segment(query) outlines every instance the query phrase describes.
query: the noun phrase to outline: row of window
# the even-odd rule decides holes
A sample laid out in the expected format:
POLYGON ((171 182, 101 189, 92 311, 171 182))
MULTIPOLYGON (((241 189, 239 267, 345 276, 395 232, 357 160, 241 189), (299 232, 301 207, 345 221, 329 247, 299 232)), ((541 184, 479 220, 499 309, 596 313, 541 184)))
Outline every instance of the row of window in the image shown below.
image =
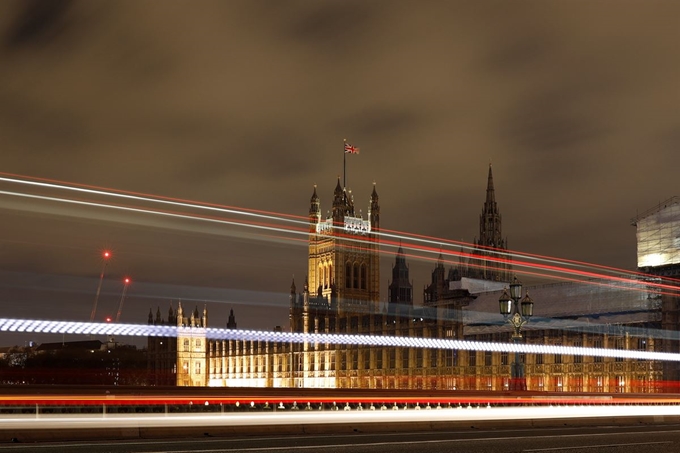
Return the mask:
MULTIPOLYGON (((367 290, 367 267, 365 263, 353 263, 347 262, 345 265, 345 288, 350 289, 356 289, 367 290)), ((329 263, 323 262, 319 264, 318 271, 318 283, 325 288, 329 288, 332 283, 333 275, 333 265, 329 263)))
POLYGON ((354 264, 347 262, 345 266, 345 288, 352 289, 356 289, 367 290, 367 268, 365 263, 359 264, 354 262, 354 264))

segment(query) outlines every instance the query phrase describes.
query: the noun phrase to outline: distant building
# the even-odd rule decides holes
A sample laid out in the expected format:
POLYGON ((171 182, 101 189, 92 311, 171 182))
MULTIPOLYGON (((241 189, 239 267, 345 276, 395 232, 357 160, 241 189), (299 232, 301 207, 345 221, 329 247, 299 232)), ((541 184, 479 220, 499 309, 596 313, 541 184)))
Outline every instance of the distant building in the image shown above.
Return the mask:
MULTIPOLYGON (((486 199, 480 220, 480 238, 475 241, 474 257, 446 270, 441 254, 433 269, 431 281, 424 289, 424 307, 413 306, 413 287, 402 246, 397 251, 388 288, 388 304, 379 306, 378 238, 380 209, 377 192, 374 186, 366 217, 356 212, 351 194, 337 182, 331 212, 322 219, 320 201, 315 186, 310 206, 309 273, 300 294, 293 280, 290 292, 290 328, 292 332, 355 334, 425 338, 461 339, 509 343, 512 332, 499 313, 498 299, 512 271, 495 196, 492 171, 489 167, 486 199)), ((353 345, 273 342, 238 340, 217 340, 206 338, 207 309, 199 319, 198 309, 187 320, 179 308, 175 316, 171 309, 168 321, 182 329, 175 345, 168 348, 164 367, 179 386, 371 388, 508 390, 511 359, 509 353, 353 345), (176 348, 173 365, 171 347, 176 348)), ((535 318, 522 330, 526 343, 648 351, 675 350, 676 344, 665 340, 662 330, 677 329, 677 318, 668 318, 667 310, 677 310, 677 298, 662 299, 653 290, 647 291, 643 281, 614 285, 600 280, 529 287, 536 304, 535 318)), ((523 354, 528 390, 603 392, 658 392, 673 369, 661 362, 560 354, 523 354)), ((149 323, 164 324, 159 311, 155 320, 149 315, 149 323)), ((237 328, 232 310, 226 327, 237 328)))
POLYGON ((111 339, 106 342, 95 340, 69 341, 45 343, 35 347, 10 348, 0 360, 0 382, 4 384, 91 385, 148 385, 146 369, 146 351, 140 351, 134 346, 117 343, 111 339))
MULTIPOLYGON (((660 283, 663 276, 680 280, 680 197, 673 196, 637 216, 631 220, 631 224, 636 227, 637 247, 637 260, 638 270, 650 275, 647 281, 660 283)), ((677 332, 680 325, 680 298, 667 293, 659 295, 653 297, 661 309, 660 329, 666 332, 660 342, 660 350, 664 352, 680 353, 680 343, 677 339, 677 332)), ((676 362, 664 362, 664 378, 670 381, 680 381, 680 365, 676 362)))
POLYGON ((36 352, 57 351, 65 350, 74 351, 89 351, 89 352, 106 350, 106 344, 99 340, 83 340, 79 341, 58 342, 50 343, 42 343, 36 348, 36 352))
POLYGON ((680 197, 674 196, 637 216, 631 220, 631 224, 637 228, 637 266, 640 271, 661 276, 680 277, 680 197))
MULTIPOLYGON (((171 336, 167 337, 147 337, 147 372, 149 379, 151 385, 161 386, 168 385, 172 386, 177 385, 178 341, 178 336, 171 336)), ((175 312, 172 306, 170 306, 167 320, 163 319, 161 314, 160 307, 157 308, 155 317, 150 309, 148 319, 148 324, 153 325, 165 325, 178 326, 178 316, 175 312)))
POLYGON ((476 279, 511 283, 512 277, 512 268, 511 261, 507 246, 507 239, 502 236, 502 218, 495 197, 495 192, 491 165, 489 165, 486 196, 479 222, 479 237, 474 240, 475 248, 473 252, 474 256, 467 261, 467 267, 463 267, 461 275, 476 279))

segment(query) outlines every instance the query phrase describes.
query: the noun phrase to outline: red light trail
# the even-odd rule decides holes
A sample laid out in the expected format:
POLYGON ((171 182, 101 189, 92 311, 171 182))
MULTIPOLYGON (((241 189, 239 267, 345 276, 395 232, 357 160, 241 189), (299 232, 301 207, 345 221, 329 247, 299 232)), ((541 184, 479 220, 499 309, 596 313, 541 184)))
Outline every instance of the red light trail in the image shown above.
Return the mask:
MULTIPOLYGON (((675 295, 680 291, 680 280, 667 278, 656 278, 651 282, 649 276, 638 272, 631 272, 606 266, 515 251, 507 251, 483 247, 499 257, 450 249, 454 247, 475 251, 480 249, 474 244, 387 229, 382 229, 377 233, 379 246, 393 248, 402 247, 410 252, 408 256, 417 260, 434 261, 434 255, 440 253, 445 256, 471 260, 467 264, 472 267, 480 267, 474 261, 483 261, 487 263, 512 264, 517 273, 565 281, 575 281, 653 293, 675 295), (599 282, 590 279, 604 280, 599 282)), ((188 211, 173 211, 151 208, 140 205, 123 205, 86 199, 67 198, 19 192, 0 191, 2 195, 28 198, 100 208, 218 223, 239 227, 277 232, 277 239, 301 243, 306 242, 294 236, 309 235, 309 222, 306 217, 195 201, 122 190, 104 188, 91 185, 68 183, 52 179, 28 177, 0 172, 0 182, 64 191, 75 191, 82 194, 119 198, 140 203, 160 203, 188 210, 195 209, 212 211, 213 215, 204 215, 188 211), (258 221, 215 215, 218 213, 259 218, 263 221, 258 221), (300 225, 294 227, 291 222, 300 225)), ((359 247, 372 241, 359 239, 354 235, 345 234, 340 227, 333 227, 339 229, 334 236, 353 242, 359 247)), ((258 235, 272 239, 272 235, 268 235, 261 231, 258 235)), ((96 299, 91 318, 95 319, 96 299)), ((223 234, 235 234, 231 230, 223 234)))

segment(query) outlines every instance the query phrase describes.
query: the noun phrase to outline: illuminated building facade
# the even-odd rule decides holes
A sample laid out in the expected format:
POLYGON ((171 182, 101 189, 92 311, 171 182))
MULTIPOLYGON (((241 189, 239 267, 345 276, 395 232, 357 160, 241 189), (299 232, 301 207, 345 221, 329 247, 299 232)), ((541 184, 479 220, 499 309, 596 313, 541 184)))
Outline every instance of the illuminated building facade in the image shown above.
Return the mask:
MULTIPOLYGON (((167 321, 161 317, 160 309, 157 309, 156 318, 150 310, 147 324, 158 325, 177 325, 177 337, 149 337, 147 342, 149 382, 153 385, 206 386, 208 382, 206 326, 208 322, 207 308, 204 308, 202 316, 200 316, 197 308, 186 317, 180 301, 176 312, 170 307, 167 321)), ((233 321, 233 311, 229 320, 233 321)))
MULTIPOLYGON (((354 334, 471 340, 510 343, 511 330, 498 312, 498 300, 511 270, 509 262, 480 264, 471 262, 447 271, 442 255, 436 262, 430 284, 425 287, 423 307, 413 306, 413 286, 402 247, 396 252, 386 306, 379 306, 378 232, 380 211, 378 195, 374 186, 366 217, 356 212, 351 194, 338 183, 334 192, 332 211, 322 219, 320 202, 315 186, 309 208, 309 275, 299 293, 294 280, 290 290, 290 328, 292 332, 354 334)), ((175 382, 180 386, 430 389, 508 390, 511 360, 508 353, 351 345, 206 339, 207 310, 200 319, 197 310, 187 320, 179 309, 173 319, 172 309, 168 319, 184 329, 176 341, 175 382)), ((669 317, 665 310, 678 305, 677 297, 664 300, 635 282, 613 288, 602 280, 529 287, 536 304, 536 317, 522 330, 526 343, 646 351, 675 351, 657 335, 679 319, 669 317)), ((587 392, 658 392, 671 371, 663 362, 654 361, 558 354, 522 354, 528 390, 587 392)), ((507 242, 502 239, 500 217, 495 200, 491 168, 481 223, 481 234, 476 246, 502 248, 492 251, 502 257, 507 242)), ((237 328, 232 310, 227 328, 237 328)), ((163 322, 157 313, 157 320, 149 319, 150 323, 163 322)))

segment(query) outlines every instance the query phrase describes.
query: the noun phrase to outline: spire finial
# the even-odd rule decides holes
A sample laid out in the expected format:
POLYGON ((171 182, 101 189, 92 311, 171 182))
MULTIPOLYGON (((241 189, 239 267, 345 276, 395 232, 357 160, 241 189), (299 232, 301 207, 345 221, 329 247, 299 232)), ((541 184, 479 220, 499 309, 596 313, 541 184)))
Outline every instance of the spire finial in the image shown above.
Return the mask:
POLYGON ((488 175, 487 190, 487 195, 486 199, 487 203, 494 203, 495 201, 495 195, 493 179, 492 166, 490 162, 489 167, 488 175))

